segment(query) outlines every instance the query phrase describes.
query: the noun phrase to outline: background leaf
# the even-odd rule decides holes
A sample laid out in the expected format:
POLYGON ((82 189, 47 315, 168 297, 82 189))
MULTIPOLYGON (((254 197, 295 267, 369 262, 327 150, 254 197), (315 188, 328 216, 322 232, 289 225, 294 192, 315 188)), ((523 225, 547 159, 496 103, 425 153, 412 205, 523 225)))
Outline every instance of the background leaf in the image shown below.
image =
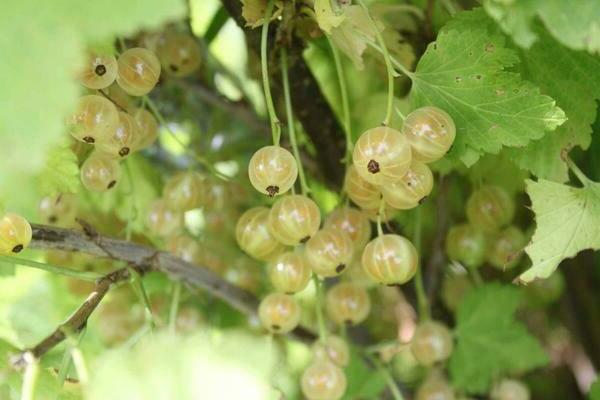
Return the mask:
POLYGON ((478 287, 466 294, 458 309, 456 329, 457 345, 451 357, 449 369, 453 385, 458 389, 471 393, 486 393, 493 379, 504 374, 523 372, 544 365, 548 362, 548 357, 536 339, 527 332, 525 326, 515 320, 513 316, 521 300, 521 294, 518 288, 493 283, 478 287))

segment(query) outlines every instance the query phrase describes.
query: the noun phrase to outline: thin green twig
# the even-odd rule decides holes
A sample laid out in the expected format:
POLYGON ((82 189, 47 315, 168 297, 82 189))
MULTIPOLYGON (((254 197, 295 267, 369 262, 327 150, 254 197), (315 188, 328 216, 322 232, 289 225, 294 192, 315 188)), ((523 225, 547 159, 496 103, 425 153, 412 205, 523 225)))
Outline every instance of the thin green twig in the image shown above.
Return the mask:
POLYGON ((405 400, 401 392, 392 376, 387 367, 380 362, 377 357, 369 354, 367 356, 375 366, 380 373, 384 374, 388 388, 390 391, 394 400, 405 400))
POLYGON ((574 162, 571 158, 567 156, 566 158, 566 162, 569 168, 574 174, 584 187, 589 185, 590 182, 592 182, 581 170, 574 162))
POLYGON ((283 87, 289 134, 293 153, 297 163, 302 193, 305 195, 310 192, 302 163, 296 137, 294 122, 293 110, 291 100, 288 71, 287 51, 284 46, 281 49, 281 61, 282 73, 283 87))
POLYGON ((21 398, 21 400, 35 400, 35 392, 37 381, 39 374, 39 363, 30 352, 25 355, 30 358, 27 363, 23 379, 21 398))
MULTIPOLYGON (((430 314, 427 296, 424 289, 421 266, 418 265, 414 280, 420 319, 425 321, 430 319, 430 314)), ((414 231, 414 235, 413 239, 414 245, 420 258, 421 248, 422 222, 420 206, 415 210, 414 231)))
POLYGON ((319 339, 324 342, 327 338, 327 329, 325 323, 322 306, 323 306, 322 284, 317 275, 313 273, 313 282, 315 287, 316 299, 316 306, 315 306, 317 318, 319 334, 319 339))
POLYGON ((151 304, 149 298, 145 289, 139 273, 132 268, 129 269, 131 276, 130 282, 136 294, 140 300, 144 307, 145 311, 146 319, 149 325, 152 331, 156 325, 152 311, 151 304))
POLYGON ((279 145, 280 137, 280 122, 276 114, 271 92, 268 68, 268 58, 267 51, 268 33, 270 21, 272 15, 274 4, 274 0, 269 0, 265 11, 261 35, 261 68, 264 94, 271 126, 273 140, 273 144, 277 146, 279 145))
POLYGON ((50 264, 38 262, 26 259, 18 258, 10 256, 0 256, 0 262, 29 267, 74 278, 85 281, 94 282, 103 276, 93 272, 78 271, 56 266, 50 264))
POLYGON ((340 93, 342 102, 342 106, 344 126, 346 141, 346 153, 344 161, 347 165, 350 163, 352 158, 353 146, 349 102, 344 72, 339 52, 329 36, 327 36, 328 41, 333 55, 336 72, 340 89, 340 93))

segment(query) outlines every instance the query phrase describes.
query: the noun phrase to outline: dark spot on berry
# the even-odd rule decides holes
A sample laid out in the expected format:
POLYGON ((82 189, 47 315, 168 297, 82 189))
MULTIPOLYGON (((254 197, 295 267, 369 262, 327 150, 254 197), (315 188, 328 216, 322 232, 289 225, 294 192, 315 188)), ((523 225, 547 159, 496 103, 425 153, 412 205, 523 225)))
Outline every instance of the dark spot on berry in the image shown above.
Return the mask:
POLYGON ((123 157, 127 156, 130 152, 130 148, 128 147, 124 147, 119 151, 119 155, 122 157, 123 157))
POLYGON ((174 64, 170 64, 169 67, 169 69, 173 72, 178 72, 179 68, 175 65, 174 64))
POLYGON ((272 327, 271 328, 276 331, 278 331, 282 328, 279 325, 275 324, 274 324, 270 326, 272 327))
POLYGON ((277 186, 271 185, 266 188, 267 194, 268 192, 269 197, 273 197, 279 193, 279 187, 277 186))
POLYGON ((15 246, 12 250, 13 253, 20 253, 24 248, 25 247, 21 244, 19 244, 15 246))
POLYGON ((300 243, 304 244, 305 243, 310 239, 310 236, 307 236, 303 238, 300 241, 300 243))
POLYGON ((374 160, 370 160, 368 163, 367 167, 369 172, 373 174, 380 172, 380 167, 378 162, 374 160))
POLYGON ((110 189, 115 186, 117 182, 115 181, 117 180, 114 180, 112 181, 108 184, 107 189, 110 189))
POLYGON ((351 319, 348 319, 344 320, 344 323, 348 326, 349 326, 353 325, 353 321, 351 319))
POLYGON ((99 76, 103 76, 107 71, 106 67, 104 65, 100 64, 95 67, 95 73, 99 76))
POLYGON ((426 196, 422 198, 418 201, 419 204, 423 204, 426 200, 428 196, 426 196))
POLYGON ((86 143, 91 144, 95 143, 95 139, 94 138, 90 136, 87 136, 83 138, 83 141, 86 143))
POLYGON ((50 217, 49 215, 48 222, 52 224, 53 224, 57 222, 57 217, 55 215, 51 215, 50 217))
POLYGON ((336 269, 335 269, 338 274, 345 270, 346 266, 345 264, 341 264, 337 266, 336 269))

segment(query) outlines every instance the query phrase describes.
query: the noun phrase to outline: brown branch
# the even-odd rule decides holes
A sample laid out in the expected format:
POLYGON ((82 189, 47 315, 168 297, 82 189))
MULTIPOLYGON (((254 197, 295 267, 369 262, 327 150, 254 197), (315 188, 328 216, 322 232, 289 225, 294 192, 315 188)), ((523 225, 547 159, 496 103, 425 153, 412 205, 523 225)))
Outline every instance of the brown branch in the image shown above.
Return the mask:
MULTIPOLYGON (((154 270, 163 272, 173 279, 182 282, 190 287, 205 290, 244 314, 255 316, 259 300, 252 294, 224 280, 209 269, 186 262, 170 254, 146 246, 102 236, 68 229, 32 224, 33 237, 29 247, 33 249, 48 250, 59 250, 84 253, 95 256, 126 262, 129 266, 109 273, 97 281, 94 289, 82 305, 63 323, 57 327, 55 331, 33 347, 24 351, 12 361, 15 366, 24 366, 32 357, 39 358, 63 341, 69 334, 79 332, 85 325, 89 317, 114 283, 130 279, 129 267, 141 274, 154 270)), ((313 341, 316 337, 314 333, 302 327, 299 327, 292 332, 292 336, 303 341, 313 341)))

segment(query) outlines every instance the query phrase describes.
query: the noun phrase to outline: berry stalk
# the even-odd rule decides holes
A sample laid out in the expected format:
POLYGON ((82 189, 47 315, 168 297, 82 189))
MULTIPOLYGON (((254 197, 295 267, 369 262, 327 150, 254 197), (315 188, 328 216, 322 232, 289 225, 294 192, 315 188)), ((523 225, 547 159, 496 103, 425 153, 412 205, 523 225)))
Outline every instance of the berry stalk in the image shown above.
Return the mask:
POLYGON ((346 83, 345 77, 338 50, 331 40, 329 36, 327 36, 328 42, 331 48, 334 60, 336 72, 340 88, 340 92, 342 101, 344 128, 346 139, 346 153, 344 161, 346 164, 352 161, 353 144, 351 130, 351 124, 349 104, 346 83))
MULTIPOLYGON (((417 298, 419 315, 421 320, 425 321, 430 319, 430 315, 429 306, 426 293, 424 287, 421 267, 419 266, 416 271, 414 281, 417 298)), ((419 207, 415 210, 414 233, 413 242, 418 254, 421 250, 421 243, 422 229, 421 212, 419 207)))
POLYGON ((267 49, 268 29, 274 6, 274 0, 269 0, 266 8, 262 27, 261 38, 261 69, 263 84, 263 88, 269 117, 270 121, 274 145, 278 146, 280 139, 280 122, 277 117, 272 97, 270 86, 268 67, 267 49))
POLYGON ((319 333, 319 337, 321 341, 325 341, 327 338, 327 330, 323 314, 322 305, 323 301, 322 290, 322 285, 317 275, 313 273, 313 282, 315 286, 316 298, 316 311, 319 333))
POLYGON ((287 51, 285 47, 282 47, 281 52, 281 59, 282 75, 284 96, 288 125, 288 129, 293 153, 297 163, 302 194, 306 195, 310 190, 307 183, 305 174, 301 160, 295 132, 294 119, 290 93, 288 70, 287 51))

